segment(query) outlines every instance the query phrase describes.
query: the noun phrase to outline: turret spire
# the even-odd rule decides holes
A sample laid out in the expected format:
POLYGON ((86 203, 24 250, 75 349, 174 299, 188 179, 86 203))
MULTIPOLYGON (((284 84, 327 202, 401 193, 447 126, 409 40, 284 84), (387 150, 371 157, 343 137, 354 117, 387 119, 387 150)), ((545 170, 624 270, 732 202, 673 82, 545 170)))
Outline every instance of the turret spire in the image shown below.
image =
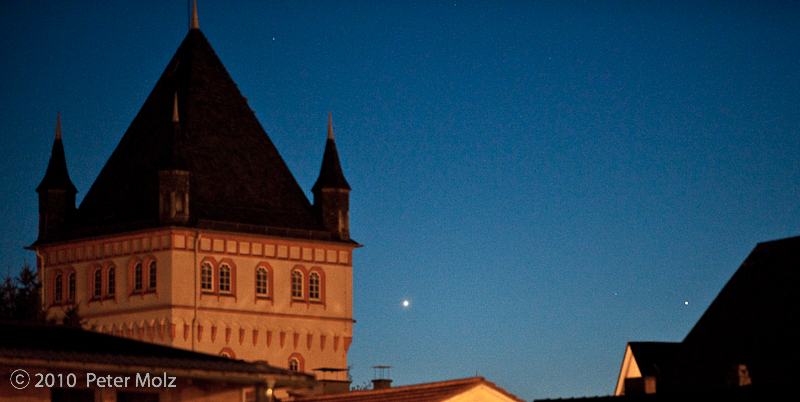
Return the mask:
POLYGON ((312 189, 314 196, 314 207, 322 224, 340 240, 349 240, 349 193, 351 189, 344 176, 342 170, 333 136, 332 123, 332 115, 329 111, 328 134, 319 177, 312 189))
POLYGON ((172 120, 173 123, 179 123, 178 104, 178 97, 177 92, 175 92, 174 99, 173 115, 172 120))
POLYGON ((44 240, 55 233, 65 230, 75 209, 75 195, 77 191, 70 179, 68 174, 64 149, 62 140, 60 122, 60 111, 57 118, 57 128, 50 159, 44 177, 36 190, 39 195, 39 239, 44 240))
POLYGON ((197 9, 197 4, 196 0, 193 0, 192 14, 190 26, 190 30, 195 29, 199 29, 199 25, 197 9))
POLYGON ((57 127, 55 136, 55 140, 61 140, 62 138, 61 130, 60 117, 60 111, 58 111, 57 114, 57 127))
POLYGON ((333 135, 332 122, 332 114, 329 110, 328 134, 327 138, 328 140, 332 140, 334 139, 333 135))

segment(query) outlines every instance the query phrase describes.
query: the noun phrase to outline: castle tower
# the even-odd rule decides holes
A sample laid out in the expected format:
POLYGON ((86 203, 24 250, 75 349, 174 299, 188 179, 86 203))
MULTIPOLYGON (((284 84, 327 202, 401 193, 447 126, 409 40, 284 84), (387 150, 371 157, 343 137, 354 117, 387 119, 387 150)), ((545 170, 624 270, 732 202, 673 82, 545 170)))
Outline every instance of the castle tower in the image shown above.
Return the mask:
POLYGON ((329 112, 328 129, 328 134, 321 168, 319 177, 312 189, 314 196, 314 204, 315 212, 326 229, 336 235, 339 240, 350 240, 349 227, 349 193, 351 189, 343 174, 333 135, 332 117, 329 112))
POLYGON ((60 112, 57 118, 57 127, 50 160, 44 177, 36 190, 39 196, 39 240, 45 240, 67 230, 75 209, 75 196, 77 191, 70 179, 67 169, 66 160, 61 131, 60 112))
POLYGON ((189 32, 76 211, 74 206, 76 190, 69 179, 59 130, 45 177, 39 188, 41 218, 39 239, 28 248, 37 251, 39 272, 44 284, 44 300, 50 314, 58 317, 69 306, 77 306, 88 327, 95 331, 187 349, 249 360, 266 360, 270 365, 309 373, 318 368, 345 369, 352 332, 352 251, 360 245, 349 238, 349 187, 343 175, 330 128, 319 180, 314 188, 315 204, 311 204, 198 26, 195 7, 189 32))

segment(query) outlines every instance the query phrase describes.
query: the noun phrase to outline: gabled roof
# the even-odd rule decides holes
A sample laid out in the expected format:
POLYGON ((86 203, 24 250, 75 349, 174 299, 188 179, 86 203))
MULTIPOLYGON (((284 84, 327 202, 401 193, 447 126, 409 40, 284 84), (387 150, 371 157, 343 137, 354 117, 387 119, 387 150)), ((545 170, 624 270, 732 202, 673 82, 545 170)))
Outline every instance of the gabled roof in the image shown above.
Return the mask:
POLYGON ((683 341, 687 356, 698 369, 693 377, 705 383, 722 382, 724 376, 736 365, 745 364, 754 384, 790 384, 800 376, 800 368, 797 364, 800 354, 800 268, 800 237, 792 237, 758 244, 723 288, 683 341))
POLYGON ((683 348, 681 343, 665 342, 629 342, 625 353, 615 389, 615 395, 619 395, 623 392, 625 380, 629 378, 639 378, 649 376, 657 376, 663 372, 671 374, 674 369, 674 360, 679 358, 683 348))
POLYGON ((166 370, 178 371, 186 375, 195 375, 199 378, 212 378, 216 376, 238 381, 257 381, 268 377, 278 379, 283 382, 310 385, 314 380, 312 376, 258 363, 252 363, 142 342, 72 328, 48 326, 34 326, 0 323, 0 331, 3 335, 3 340, 0 344, 0 363, 7 364, 15 362, 27 365, 44 365, 50 367, 79 367, 88 365, 110 371, 126 371, 131 369, 166 370))
POLYGON ((76 225, 85 232, 104 233, 103 227, 136 228, 155 226, 159 215, 158 172, 163 169, 188 170, 190 185, 190 226, 203 222, 250 225, 312 232, 324 230, 314 214, 311 204, 200 29, 191 29, 79 207, 76 225))
POLYGON ((629 346, 642 376, 655 375, 670 365, 673 358, 677 357, 681 349, 681 344, 673 342, 630 342, 629 346))
POLYGON ((456 401, 458 397, 468 392, 479 389, 487 391, 495 396, 497 400, 504 400, 510 402, 523 402, 522 400, 511 394, 482 377, 469 378, 447 381, 396 387, 378 390, 356 391, 337 394, 305 397, 296 398, 295 401, 310 402, 399 402, 403 401, 426 402, 442 402, 450 400, 456 401))
POLYGON ((636 378, 636 370, 643 376, 657 376, 657 393, 708 392, 741 385, 740 379, 762 390, 791 386, 800 375, 800 367, 796 363, 800 357, 800 264, 800 237, 793 237, 758 244, 728 282, 681 343, 637 342, 629 343, 617 383, 617 395, 622 388, 625 378, 636 378))
POLYGON ((73 194, 77 192, 76 188, 71 181, 68 174, 65 153, 62 140, 60 118, 60 112, 57 119, 57 127, 51 155, 45 175, 39 186, 35 189, 38 192, 51 189, 64 190, 73 194))

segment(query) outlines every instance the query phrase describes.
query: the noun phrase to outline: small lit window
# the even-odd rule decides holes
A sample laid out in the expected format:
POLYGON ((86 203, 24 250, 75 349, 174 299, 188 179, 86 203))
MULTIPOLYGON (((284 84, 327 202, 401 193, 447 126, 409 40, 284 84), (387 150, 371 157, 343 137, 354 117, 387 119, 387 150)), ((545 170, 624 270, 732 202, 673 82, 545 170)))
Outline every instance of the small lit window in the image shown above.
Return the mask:
POLYGON ((299 361, 298 359, 293 357, 293 358, 290 359, 289 366, 289 370, 291 371, 298 372, 299 370, 299 361))
POLYGON ((292 298, 297 299, 303 299, 303 275, 300 271, 296 270, 292 274, 292 298))
POLYGON ((55 276, 54 281, 54 302, 57 303, 61 303, 63 298, 63 280, 62 273, 61 275, 60 273, 55 276))
POLYGON ((157 281, 157 265, 156 261, 151 261, 149 265, 149 271, 148 275, 149 281, 148 289, 150 290, 154 290, 156 289, 157 281))
POLYGON ((202 264, 201 273, 201 289, 205 291, 213 291, 213 268, 211 264, 207 262, 202 264))
POLYGON ((142 264, 141 262, 137 262, 134 268, 134 291, 141 291, 143 288, 143 269, 142 264))
POLYGON ((75 276, 76 276, 75 272, 71 272, 68 277, 68 292, 67 296, 68 298, 68 302, 74 302, 75 300, 76 286, 76 280, 75 276))
POLYGON ((113 296, 115 293, 116 288, 115 283, 115 267, 111 266, 113 267, 108 268, 107 279, 107 296, 113 296))
POLYGON ((312 272, 309 276, 309 298, 312 300, 320 300, 320 275, 316 272, 312 272))
POLYGON ((100 298, 102 295, 102 270, 99 268, 94 271, 93 290, 93 297, 96 298, 100 298))
POLYGON ((256 274, 256 294, 259 296, 268 296, 268 273, 266 269, 262 267, 259 267, 256 274))
POLYGON ((226 264, 220 264, 220 278, 219 291, 223 293, 231 293, 231 268, 226 264))

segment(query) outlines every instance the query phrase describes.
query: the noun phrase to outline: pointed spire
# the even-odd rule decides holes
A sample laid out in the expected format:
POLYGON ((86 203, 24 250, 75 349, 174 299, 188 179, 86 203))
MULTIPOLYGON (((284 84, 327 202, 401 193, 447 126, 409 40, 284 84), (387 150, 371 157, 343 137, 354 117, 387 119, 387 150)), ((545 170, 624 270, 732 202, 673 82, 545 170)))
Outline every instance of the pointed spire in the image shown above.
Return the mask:
POLYGON ((178 97, 177 92, 175 92, 174 99, 173 115, 172 120, 173 123, 179 123, 178 104, 178 97))
POLYGON ((199 25, 197 9, 197 4, 196 0, 193 1, 192 18, 191 16, 190 30, 195 29, 199 29, 199 25))
POLYGON ((332 140, 334 139, 333 135, 332 122, 332 114, 329 110, 328 134, 327 139, 332 140))
POLYGON ((320 189, 325 188, 342 189, 351 190, 343 174, 333 134, 332 125, 332 114, 329 112, 328 134, 319 178, 313 187, 311 192, 315 192, 320 189))
POLYGON ((61 140, 62 138, 61 130, 60 115, 60 111, 58 111, 57 114, 57 127, 55 136, 55 140, 61 140))
POLYGON ((60 189, 69 191, 74 194, 77 191, 70 179, 67 171, 67 167, 61 132, 60 115, 60 111, 57 116, 57 128, 50 159, 44 178, 37 188, 37 192, 41 190, 54 189, 60 189))

